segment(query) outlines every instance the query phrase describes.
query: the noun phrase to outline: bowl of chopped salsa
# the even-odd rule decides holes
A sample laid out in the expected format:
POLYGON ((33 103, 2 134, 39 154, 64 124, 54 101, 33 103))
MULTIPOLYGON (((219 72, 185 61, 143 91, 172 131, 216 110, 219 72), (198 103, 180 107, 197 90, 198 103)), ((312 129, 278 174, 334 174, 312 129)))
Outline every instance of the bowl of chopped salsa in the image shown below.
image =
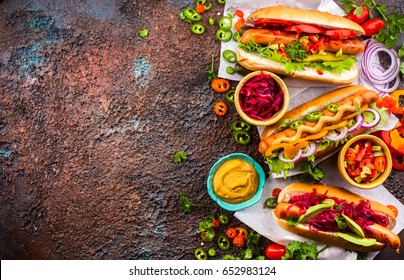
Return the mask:
POLYGON ((275 74, 267 71, 255 71, 245 76, 238 84, 236 89, 234 98, 236 110, 242 119, 251 124, 257 126, 268 126, 278 121, 287 111, 289 104, 289 95, 287 87, 281 78, 275 74))
POLYGON ((391 154, 386 144, 379 138, 373 135, 362 134, 354 137, 347 142, 342 148, 338 156, 338 168, 341 175, 349 184, 362 189, 371 189, 380 186, 387 179, 391 172, 392 168, 392 161, 391 154))

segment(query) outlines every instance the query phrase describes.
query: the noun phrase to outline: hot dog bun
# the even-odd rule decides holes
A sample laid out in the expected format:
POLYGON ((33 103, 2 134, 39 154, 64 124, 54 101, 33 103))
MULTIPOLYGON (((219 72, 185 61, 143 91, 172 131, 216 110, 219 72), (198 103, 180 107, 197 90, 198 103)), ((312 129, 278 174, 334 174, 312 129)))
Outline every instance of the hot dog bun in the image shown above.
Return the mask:
POLYGON ((240 64, 244 67, 252 71, 268 71, 282 75, 287 75, 296 78, 307 80, 315 81, 324 82, 337 85, 348 85, 354 82, 358 75, 358 70, 356 66, 354 66, 349 70, 344 69, 341 74, 330 72, 324 72, 320 75, 314 68, 307 68, 304 70, 297 70, 292 72, 288 74, 285 72, 285 68, 284 64, 276 61, 267 59, 255 52, 250 53, 238 48, 237 51, 237 59, 240 64))
POLYGON ((308 23, 320 26, 327 29, 346 29, 354 31, 358 36, 365 34, 364 30, 361 26, 350 20, 346 18, 328 13, 316 10, 305 10, 297 8, 290 7, 283 5, 279 5, 275 6, 258 9, 247 17, 246 22, 247 25, 252 26, 254 25, 254 20, 266 18, 275 19, 285 20, 300 24, 306 24, 308 23))
MULTIPOLYGON (((342 87, 328 92, 315 98, 308 102, 302 104, 290 110, 277 122, 269 126, 265 127, 261 135, 261 140, 275 133, 279 125, 283 120, 287 119, 293 121, 311 112, 319 110, 323 110, 328 104, 333 103, 337 103, 347 98, 354 97, 354 95, 360 95, 369 89, 361 85, 352 85, 350 86, 342 87)), ((375 93, 374 96, 370 102, 376 101, 378 97, 377 93, 375 93)))
MULTIPOLYGON (((398 251, 401 244, 399 237, 390 230, 394 228, 396 221, 394 213, 389 208, 382 204, 373 200, 368 199, 342 188, 317 184, 316 185, 303 183, 292 183, 284 188, 279 195, 277 207, 273 210, 273 216, 277 224, 285 230, 306 238, 314 240, 322 243, 336 246, 351 250, 367 252, 381 251, 387 244, 398 251), (287 203, 293 195, 308 193, 312 193, 315 188, 318 195, 326 194, 327 198, 334 197, 340 200, 345 200, 349 203, 356 205, 361 201, 369 201, 372 210, 377 213, 381 213, 388 216, 389 223, 386 227, 375 223, 369 226, 373 233, 372 237, 377 239, 376 244, 369 246, 365 246, 352 243, 338 236, 336 233, 328 231, 312 231, 307 224, 301 223, 295 226, 288 224, 284 216, 289 204, 287 203)), ((298 210, 294 209, 294 215, 298 215, 298 210)))

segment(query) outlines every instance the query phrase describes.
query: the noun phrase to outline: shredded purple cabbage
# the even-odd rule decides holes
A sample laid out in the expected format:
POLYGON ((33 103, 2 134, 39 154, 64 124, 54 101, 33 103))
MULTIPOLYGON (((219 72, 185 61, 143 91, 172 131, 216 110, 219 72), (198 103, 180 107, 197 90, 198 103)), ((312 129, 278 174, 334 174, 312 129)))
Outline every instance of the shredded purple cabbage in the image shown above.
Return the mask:
POLYGON ((389 223, 389 219, 388 215, 372 210, 369 200, 362 200, 356 205, 345 200, 340 199, 336 197, 328 197, 327 194, 318 194, 315 188, 311 193, 297 194, 291 197, 288 202, 292 204, 290 207, 296 205, 305 210, 312 206, 319 204, 323 200, 327 198, 335 200, 335 205, 331 208, 323 211, 313 218, 306 221, 309 226, 310 230, 314 232, 319 231, 340 232, 349 230, 349 228, 343 229, 338 228, 338 224, 335 218, 338 215, 345 214, 357 223, 364 230, 366 237, 371 231, 369 226, 376 223, 386 227, 389 223))
POLYGON ((266 120, 270 118, 277 112, 281 109, 283 102, 284 96, 283 92, 275 80, 271 76, 267 74, 262 73, 247 81, 243 86, 240 91, 240 106, 245 113, 250 117, 259 120, 266 120))

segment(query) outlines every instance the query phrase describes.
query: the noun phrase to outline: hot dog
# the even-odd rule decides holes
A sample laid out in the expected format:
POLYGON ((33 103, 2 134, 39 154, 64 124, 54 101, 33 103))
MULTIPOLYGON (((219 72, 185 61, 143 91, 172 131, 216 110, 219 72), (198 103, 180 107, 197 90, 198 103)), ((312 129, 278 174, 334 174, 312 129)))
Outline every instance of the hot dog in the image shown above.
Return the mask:
POLYGON ((257 10, 247 17, 246 24, 249 28, 243 32, 237 52, 237 59, 240 64, 251 71, 264 70, 304 79, 321 81, 336 84, 346 85, 352 83, 356 79, 358 72, 355 65, 356 59, 355 55, 362 53, 366 45, 355 37, 366 34, 361 26, 343 17, 315 10, 305 10, 279 5, 257 10))
POLYGON ((401 245, 400 239, 392 230, 396 223, 396 218, 393 212, 386 206, 373 200, 368 199, 344 189, 334 186, 329 186, 318 184, 292 183, 283 189, 279 195, 277 205, 273 212, 274 219, 279 226, 288 231, 304 237, 324 243, 352 250, 365 252, 380 251, 387 245, 398 252, 401 245))
POLYGON ((261 135, 261 140, 259 146, 259 152, 265 156, 270 169, 270 174, 283 174, 287 177, 288 170, 293 169, 298 165, 304 162, 311 161, 331 152, 354 136, 359 134, 364 131, 364 126, 372 126, 364 117, 364 112, 372 112, 369 114, 379 114, 377 110, 369 109, 370 105, 378 100, 379 96, 376 92, 369 90, 363 86, 356 85, 342 87, 324 94, 289 111, 277 122, 272 125, 265 127, 261 135))

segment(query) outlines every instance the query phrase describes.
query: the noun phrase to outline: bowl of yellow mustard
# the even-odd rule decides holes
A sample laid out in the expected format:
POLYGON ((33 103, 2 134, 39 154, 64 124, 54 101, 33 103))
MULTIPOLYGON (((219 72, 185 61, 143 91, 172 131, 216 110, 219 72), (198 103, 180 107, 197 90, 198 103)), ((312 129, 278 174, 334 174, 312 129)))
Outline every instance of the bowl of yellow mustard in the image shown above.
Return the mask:
POLYGON ((237 211, 251 206, 255 204, 260 200, 266 180, 265 173, 262 167, 251 157, 243 153, 232 153, 221 158, 211 167, 207 181, 208 194, 222 208, 229 211, 237 211))

